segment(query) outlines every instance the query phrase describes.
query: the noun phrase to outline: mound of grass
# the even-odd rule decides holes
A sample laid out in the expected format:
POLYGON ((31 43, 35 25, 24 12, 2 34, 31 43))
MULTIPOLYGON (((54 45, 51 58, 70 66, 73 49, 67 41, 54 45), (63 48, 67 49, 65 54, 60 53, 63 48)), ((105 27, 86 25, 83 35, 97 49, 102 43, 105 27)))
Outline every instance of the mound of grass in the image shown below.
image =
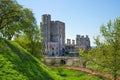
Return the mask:
POLYGON ((69 69, 57 68, 50 68, 57 73, 59 75, 65 79, 63 80, 101 80, 101 79, 95 76, 93 76, 89 74, 85 74, 85 73, 74 70, 70 69, 69 71, 69 69))
POLYGON ((60 76, 57 75, 43 64, 36 58, 34 57, 24 49, 16 43, 14 42, 2 39, 0 39, 0 80, 62 80, 60 76))

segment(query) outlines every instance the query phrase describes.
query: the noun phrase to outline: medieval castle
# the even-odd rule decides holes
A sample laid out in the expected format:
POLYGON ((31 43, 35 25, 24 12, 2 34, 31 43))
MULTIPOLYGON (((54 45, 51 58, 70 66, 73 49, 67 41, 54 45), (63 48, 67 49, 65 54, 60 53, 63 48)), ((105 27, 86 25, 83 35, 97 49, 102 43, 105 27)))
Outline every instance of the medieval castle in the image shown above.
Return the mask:
POLYGON ((75 43, 75 39, 74 41, 73 39, 71 44, 71 39, 67 39, 67 43, 65 45, 65 23, 60 21, 51 21, 51 15, 47 14, 43 14, 45 15, 42 15, 42 20, 40 24, 41 30, 42 31, 41 34, 43 38, 44 52, 44 54, 51 56, 60 56, 64 54, 66 53, 64 52, 70 52, 77 53, 81 47, 83 49, 86 51, 90 48, 90 40, 88 36, 86 34, 86 37, 78 35, 76 37, 76 45, 75 43))

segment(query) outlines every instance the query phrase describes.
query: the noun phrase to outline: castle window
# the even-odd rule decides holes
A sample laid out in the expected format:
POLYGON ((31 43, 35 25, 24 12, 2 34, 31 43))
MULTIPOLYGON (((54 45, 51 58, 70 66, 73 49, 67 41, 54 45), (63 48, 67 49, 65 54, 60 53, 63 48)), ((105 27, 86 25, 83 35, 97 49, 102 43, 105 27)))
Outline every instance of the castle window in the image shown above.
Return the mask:
POLYGON ((51 49, 54 50, 54 48, 51 49))
POLYGON ((51 35, 50 38, 51 41, 54 42, 53 35, 51 35))
POLYGON ((52 56, 55 56, 54 52, 52 52, 52 56))

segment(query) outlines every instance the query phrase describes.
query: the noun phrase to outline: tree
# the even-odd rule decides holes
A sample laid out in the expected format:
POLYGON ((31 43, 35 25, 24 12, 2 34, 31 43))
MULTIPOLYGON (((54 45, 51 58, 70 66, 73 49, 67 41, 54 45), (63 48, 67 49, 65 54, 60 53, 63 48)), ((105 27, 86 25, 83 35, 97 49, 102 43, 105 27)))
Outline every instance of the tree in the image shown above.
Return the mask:
POLYGON ((30 27, 30 26, 35 24, 35 19, 33 14, 31 10, 26 8, 24 8, 20 5, 14 0, 0 0, 0 32, 3 36, 5 38, 10 40, 14 37, 13 36, 22 32, 23 32, 30 27))
POLYGON ((42 43, 41 39, 42 40, 40 36, 40 30, 37 26, 33 26, 29 28, 25 33, 17 35, 17 37, 16 35, 14 40, 18 43, 25 49, 33 55, 39 58, 42 56, 43 51, 43 47, 41 41, 42 43))
POLYGON ((33 13, 30 9, 26 8, 24 8, 15 1, 17 0, 0 0, 0 35, 1 35, 5 38, 11 40, 13 38, 17 42, 24 48, 32 54, 36 56, 40 56, 40 55, 42 52, 42 47, 40 34, 40 30, 37 25, 36 20, 33 13))
POLYGON ((118 18, 112 23, 110 20, 106 26, 104 25, 102 25, 100 29, 102 36, 105 39, 102 41, 100 41, 100 37, 96 37, 95 42, 97 46, 95 46, 97 47, 88 51, 88 54, 85 54, 81 53, 82 56, 88 61, 90 61, 98 66, 99 71, 102 71, 113 74, 114 80, 117 80, 117 78, 120 73, 120 18, 118 18))
POLYGON ((34 26, 28 29, 29 30, 25 32, 28 37, 28 38, 30 41, 30 46, 29 44, 31 54, 39 56, 38 55, 43 52, 41 51, 43 50, 42 47, 42 45, 41 41, 42 43, 40 35, 40 29, 36 26, 38 25, 34 26))
POLYGON ((20 14, 19 13, 21 13, 21 8, 22 8, 19 4, 17 4, 17 2, 11 0, 0 0, 0 30, 7 26, 6 25, 11 25, 11 23, 18 21, 20 17, 20 14), (18 14, 17 14, 18 13, 18 14))
MULTIPOLYGON (((7 33, 7 30, 11 29, 9 28, 13 28, 12 31, 14 31, 14 28, 18 27, 16 26, 17 27, 13 27, 16 23, 17 25, 20 20, 22 15, 21 16, 22 12, 21 10, 22 8, 23 7, 18 4, 17 3, 16 1, 8 0, 0 0, 0 32, 2 29, 5 33, 5 30, 7 33)), ((9 30, 9 33, 6 34, 10 35, 11 30, 10 32, 9 30)), ((6 33, 3 34, 3 35, 4 36, 6 33)))

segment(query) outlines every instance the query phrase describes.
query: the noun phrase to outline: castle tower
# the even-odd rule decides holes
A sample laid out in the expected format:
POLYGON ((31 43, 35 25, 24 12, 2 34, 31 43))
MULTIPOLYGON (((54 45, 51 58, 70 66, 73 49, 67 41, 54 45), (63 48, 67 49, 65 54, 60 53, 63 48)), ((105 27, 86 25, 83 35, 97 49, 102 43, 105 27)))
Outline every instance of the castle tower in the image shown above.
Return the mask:
POLYGON ((41 27, 43 40, 44 48, 45 49, 44 52, 45 54, 50 55, 60 55, 62 52, 63 48, 65 48, 65 23, 64 23, 60 21, 51 21, 51 16, 49 14, 45 14, 43 15, 42 16, 42 22, 40 23, 41 27))
POLYGON ((75 40, 72 40, 72 45, 75 45, 75 40))
POLYGON ((76 45, 79 46, 80 46, 80 35, 76 35, 76 45))
POLYGON ((40 23, 42 34, 43 39, 43 43, 45 50, 45 51, 43 52, 48 53, 47 50, 48 52, 48 42, 50 42, 50 28, 51 16, 49 14, 46 14, 42 15, 42 22, 40 23))
POLYGON ((86 45, 88 50, 90 47, 90 40, 87 34, 86 37, 86 45))
POLYGON ((67 39, 67 45, 71 45, 71 39, 67 39))

